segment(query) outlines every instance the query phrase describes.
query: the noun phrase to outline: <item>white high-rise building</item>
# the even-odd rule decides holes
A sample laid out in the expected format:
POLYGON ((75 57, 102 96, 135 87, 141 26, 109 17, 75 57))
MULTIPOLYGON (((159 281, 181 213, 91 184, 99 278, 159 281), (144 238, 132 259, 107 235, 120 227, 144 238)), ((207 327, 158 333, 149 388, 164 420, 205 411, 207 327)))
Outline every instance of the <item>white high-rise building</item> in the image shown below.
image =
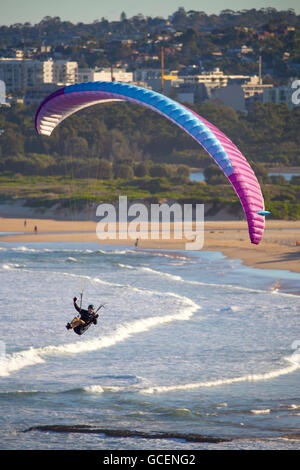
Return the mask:
POLYGON ((65 61, 54 61, 51 59, 45 61, 41 61, 28 59, 20 59, 0 58, 0 80, 5 81, 7 92, 15 92, 25 90, 29 88, 34 88, 46 83, 59 83, 63 85, 71 84, 76 82, 77 78, 78 65, 77 62, 65 61))
POLYGON ((78 66, 77 62, 73 61, 63 60, 53 61, 53 79, 52 83, 60 83, 64 85, 68 85, 76 83, 77 79, 78 70, 78 66))

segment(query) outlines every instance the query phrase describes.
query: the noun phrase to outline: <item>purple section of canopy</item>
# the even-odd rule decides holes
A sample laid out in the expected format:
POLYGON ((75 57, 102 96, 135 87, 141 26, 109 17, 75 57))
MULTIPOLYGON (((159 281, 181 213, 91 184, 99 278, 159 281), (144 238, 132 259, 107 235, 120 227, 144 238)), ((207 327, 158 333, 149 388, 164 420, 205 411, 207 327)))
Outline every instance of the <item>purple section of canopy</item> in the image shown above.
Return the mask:
POLYGON ((86 92, 77 92, 66 94, 64 94, 64 89, 61 89, 46 98, 40 106, 36 114, 35 126, 38 133, 41 134, 50 135, 55 127, 68 116, 79 110, 94 104, 121 99, 110 93, 96 91, 86 92))
POLYGON ((40 105, 36 113, 35 118, 35 127, 38 133, 38 117, 40 113, 41 109, 45 107, 46 103, 52 101, 54 97, 64 95, 64 88, 60 88, 62 89, 59 89, 47 97, 40 105))

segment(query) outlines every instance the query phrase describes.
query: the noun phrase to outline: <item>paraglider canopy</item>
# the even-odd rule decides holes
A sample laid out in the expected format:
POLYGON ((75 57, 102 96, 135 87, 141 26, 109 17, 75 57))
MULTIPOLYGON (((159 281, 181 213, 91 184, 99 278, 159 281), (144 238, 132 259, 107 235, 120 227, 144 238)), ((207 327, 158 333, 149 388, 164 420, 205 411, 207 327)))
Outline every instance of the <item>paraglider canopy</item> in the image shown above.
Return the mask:
POLYGON ((226 176, 234 188, 240 200, 247 218, 250 239, 253 244, 260 244, 264 229, 264 201, 259 183, 252 169, 244 156, 228 137, 212 124, 191 110, 179 103, 161 94, 145 88, 118 82, 88 82, 67 86, 58 90, 46 98, 39 107, 35 119, 36 129, 39 134, 50 136, 55 127, 70 115, 83 108, 96 104, 111 101, 129 101, 153 110, 167 118, 185 131, 203 147, 213 159, 226 176))

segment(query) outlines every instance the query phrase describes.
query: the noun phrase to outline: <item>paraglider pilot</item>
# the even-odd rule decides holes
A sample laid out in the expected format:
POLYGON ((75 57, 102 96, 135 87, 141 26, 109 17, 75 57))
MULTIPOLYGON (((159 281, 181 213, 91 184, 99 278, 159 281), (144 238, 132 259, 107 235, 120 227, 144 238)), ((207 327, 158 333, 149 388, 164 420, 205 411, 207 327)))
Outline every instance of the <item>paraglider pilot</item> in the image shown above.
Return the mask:
POLYGON ((75 328, 80 325, 83 324, 88 323, 92 318, 94 316, 93 322, 96 326, 97 322, 98 315, 93 315, 95 314, 95 310, 93 305, 89 305, 87 310, 80 308, 77 304, 77 299, 75 296, 73 299, 73 303, 75 308, 80 315, 80 319, 79 317, 75 317, 72 322, 67 324, 66 327, 68 329, 75 328))

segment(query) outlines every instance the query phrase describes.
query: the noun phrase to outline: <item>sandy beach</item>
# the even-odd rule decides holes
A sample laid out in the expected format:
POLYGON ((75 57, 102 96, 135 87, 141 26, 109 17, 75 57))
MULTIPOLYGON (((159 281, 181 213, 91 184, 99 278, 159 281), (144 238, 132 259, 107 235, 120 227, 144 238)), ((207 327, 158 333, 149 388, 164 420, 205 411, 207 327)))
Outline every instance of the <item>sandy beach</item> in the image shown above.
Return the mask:
MULTIPOLYGON (((252 245, 249 240, 246 221, 211 221, 205 222, 204 242, 203 251, 220 251, 228 258, 239 258, 246 265, 264 269, 282 269, 300 273, 300 245, 296 245, 300 239, 300 221, 271 220, 266 222, 266 227, 261 245, 252 245)), ((24 226, 24 219, 16 218, 0 218, 0 231, 2 235, 0 239, 3 242, 53 242, 57 241, 82 242, 96 242, 105 244, 134 245, 134 241, 130 238, 100 241, 96 234, 96 222, 88 221, 67 221, 44 219, 27 219, 24 226), (37 227, 37 233, 34 232, 34 227, 37 227)), ((167 249, 171 250, 184 249, 186 240, 177 240, 173 238, 171 233, 171 240, 139 240, 139 248, 167 249)))

